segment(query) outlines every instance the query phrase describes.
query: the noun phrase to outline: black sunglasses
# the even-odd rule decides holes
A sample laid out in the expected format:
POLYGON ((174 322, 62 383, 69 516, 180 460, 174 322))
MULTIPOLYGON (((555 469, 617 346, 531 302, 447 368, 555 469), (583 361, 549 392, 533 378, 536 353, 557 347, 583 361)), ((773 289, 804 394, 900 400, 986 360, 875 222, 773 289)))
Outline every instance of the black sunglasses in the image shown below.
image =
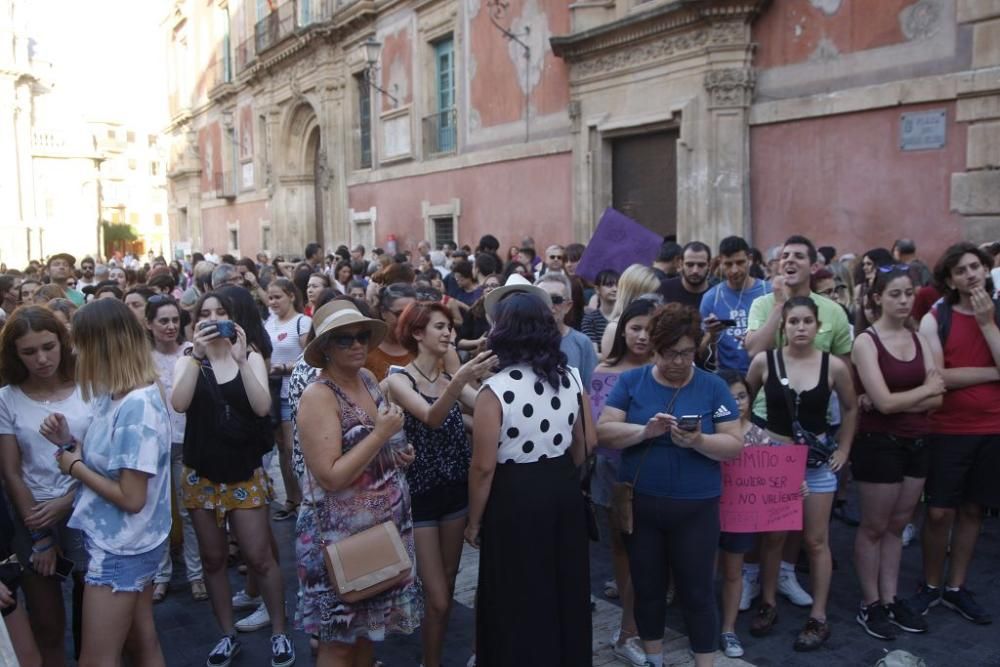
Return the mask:
POLYGON ((349 349, 357 342, 367 347, 371 339, 372 335, 372 331, 363 331, 356 334, 339 334, 331 335, 330 341, 337 347, 343 349, 349 349))
POLYGON ((558 295, 550 295, 551 302, 555 305, 560 305, 566 302, 566 298, 558 295))
POLYGON ((565 256, 561 255, 549 255, 549 259, 552 260, 563 260, 565 256))

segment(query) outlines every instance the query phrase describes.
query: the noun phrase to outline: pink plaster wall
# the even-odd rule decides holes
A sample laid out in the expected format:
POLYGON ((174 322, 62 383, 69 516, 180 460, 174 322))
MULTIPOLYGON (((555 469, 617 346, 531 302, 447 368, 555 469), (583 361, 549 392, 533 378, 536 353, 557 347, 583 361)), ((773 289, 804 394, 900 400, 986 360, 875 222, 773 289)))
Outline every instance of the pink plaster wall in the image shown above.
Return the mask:
POLYGON ((367 210, 373 206, 377 208, 377 243, 384 246, 388 234, 395 234, 400 249, 413 249, 425 234, 420 202, 427 200, 432 205, 446 204, 453 198, 461 199, 461 216, 459 222, 459 243, 475 246, 481 236, 488 233, 498 236, 502 248, 518 243, 523 236, 532 235, 541 249, 552 243, 572 241, 572 157, 569 153, 485 165, 377 183, 352 186, 348 192, 349 206, 356 210, 367 210))
POLYGON ((756 67, 767 68, 805 62, 823 45, 824 49, 834 48, 840 54, 872 49, 907 41, 900 27, 900 12, 909 6, 916 4, 914 0, 842 0, 838 9, 829 15, 806 0, 773 0, 753 26, 753 39, 757 46, 754 59, 756 67))
MULTIPOLYGON (((479 114, 482 128, 518 121, 523 118, 524 100, 520 83, 524 80, 523 59, 514 64, 508 53, 508 42, 491 22, 485 0, 480 0, 481 5, 478 13, 470 22, 470 52, 476 63, 475 75, 470 81, 470 104, 479 114)), ((532 89, 530 101, 535 113, 543 115, 565 111, 569 101, 568 69, 564 60, 554 56, 546 39, 543 69, 538 84, 532 89)), ((564 35, 570 32, 569 2, 565 0, 535 0, 547 20, 549 35, 564 35)), ((512 25, 512 18, 520 17, 528 0, 511 0, 506 17, 499 22, 509 29, 512 25)))
MULTIPOLYGON (((412 102, 413 73, 413 56, 412 37, 410 28, 408 24, 394 33, 385 35, 381 57, 381 65, 379 86, 393 94, 399 101, 400 106, 404 106, 412 102), (391 77, 393 68, 400 65, 406 74, 406 90, 393 91, 391 77)), ((388 95, 380 94, 382 112, 388 111, 394 108, 392 100, 388 95)))
POLYGON ((207 125, 199 130, 199 152, 202 162, 202 191, 215 190, 215 179, 222 174, 222 170, 221 127, 216 121, 207 125), (211 154, 212 165, 207 164, 208 155, 211 154))
POLYGON ((253 257, 260 249, 261 238, 260 229, 260 221, 269 219, 268 203, 259 201, 253 202, 237 202, 226 205, 201 209, 204 248, 199 250, 206 251, 214 247, 217 254, 228 252, 228 223, 239 219, 240 241, 240 251, 242 255, 253 257))
POLYGON ((819 245, 833 245, 841 252, 861 252, 876 246, 889 247, 897 237, 913 237, 923 258, 932 263, 944 248, 963 236, 958 216, 949 211, 951 173, 965 171, 966 126, 954 122, 954 103, 902 106, 903 107, 751 127, 751 198, 754 245, 764 250, 794 233, 802 233, 819 245), (898 147, 900 114, 908 111, 947 108, 947 144, 943 149, 905 152, 898 147))

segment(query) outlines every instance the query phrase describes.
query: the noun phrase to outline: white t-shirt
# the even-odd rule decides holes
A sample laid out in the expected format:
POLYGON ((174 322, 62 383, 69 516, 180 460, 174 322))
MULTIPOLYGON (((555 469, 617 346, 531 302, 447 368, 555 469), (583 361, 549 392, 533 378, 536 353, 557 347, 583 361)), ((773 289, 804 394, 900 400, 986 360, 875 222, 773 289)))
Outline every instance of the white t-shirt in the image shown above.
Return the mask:
POLYGON ((170 401, 173 387, 175 366, 177 361, 192 344, 186 341, 179 348, 175 355, 167 355, 153 349, 153 359, 159 375, 159 380, 167 400, 167 406, 170 417, 171 433, 171 443, 183 443, 186 421, 186 414, 175 412, 170 401))
MULTIPOLYGON (((299 337, 309 332, 311 325, 311 318, 302 314, 298 314, 282 324, 273 312, 265 323, 265 328, 270 338, 273 347, 271 361, 272 366, 279 364, 294 365, 303 350, 299 337)), ((282 379, 282 383, 280 396, 284 399, 288 397, 288 384, 289 376, 285 375, 282 379)))
POLYGON ((124 468, 148 474, 146 503, 138 513, 132 514, 111 503, 86 486, 82 485, 68 526, 80 529, 102 550, 119 555, 133 555, 145 553, 157 547, 168 537, 171 526, 170 481, 170 456, 171 450, 169 416, 158 386, 154 384, 135 390, 117 401, 106 395, 93 399, 94 418, 84 441, 83 460, 88 467, 106 477, 117 479, 124 468))
POLYGON ((0 434, 13 435, 17 440, 21 455, 22 479, 36 501, 49 500, 63 496, 79 485, 76 481, 60 472, 55 457, 56 447, 38 432, 44 418, 57 411, 66 417, 71 433, 78 441, 83 442, 92 420, 92 406, 82 399, 79 388, 75 388, 70 396, 63 400, 47 402, 37 401, 28 396, 17 386, 9 385, 0 389, 0 434))

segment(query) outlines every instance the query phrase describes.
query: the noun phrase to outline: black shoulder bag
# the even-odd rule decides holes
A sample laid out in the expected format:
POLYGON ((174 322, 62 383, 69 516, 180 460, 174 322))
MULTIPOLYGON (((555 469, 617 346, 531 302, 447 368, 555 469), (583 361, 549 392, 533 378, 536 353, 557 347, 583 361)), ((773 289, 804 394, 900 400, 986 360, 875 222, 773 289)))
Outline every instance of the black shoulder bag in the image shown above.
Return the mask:
MULTIPOLYGON (((584 500, 588 533, 590 540, 596 542, 600 542, 600 534, 596 511, 591 491, 591 484, 596 465, 596 454, 592 452, 587 454, 583 466, 583 470, 581 478, 581 490, 584 500)), ((581 426, 583 430, 584 446, 586 452, 587 426, 586 415, 584 411, 582 386, 568 369, 567 373, 577 385, 578 393, 579 418, 582 422, 581 426)))
POLYGON ((779 380, 786 403, 788 413, 791 418, 792 436, 796 444, 808 446, 807 467, 812 468, 820 468, 824 463, 828 463, 830 458, 838 447, 837 443, 828 437, 822 438, 807 430, 802 426, 799 420, 799 407, 800 399, 797 392, 793 395, 786 373, 782 355, 780 350, 775 350, 776 363, 779 374, 779 380))
POLYGON ((260 417, 253 413, 247 414, 231 405, 225 398, 212 370, 203 364, 200 370, 205 380, 215 408, 214 415, 216 427, 220 436, 229 442, 241 445, 249 442, 253 442, 261 439, 262 435, 270 432, 269 417, 260 417))

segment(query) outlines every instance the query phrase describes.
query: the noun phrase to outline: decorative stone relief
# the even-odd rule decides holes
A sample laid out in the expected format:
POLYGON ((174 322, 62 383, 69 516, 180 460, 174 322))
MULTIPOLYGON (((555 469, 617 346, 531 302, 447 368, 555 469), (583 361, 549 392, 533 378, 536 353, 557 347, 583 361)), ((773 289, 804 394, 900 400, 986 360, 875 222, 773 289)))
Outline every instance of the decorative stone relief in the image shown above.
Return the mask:
POLYGON ((709 94, 709 108, 734 107, 745 107, 750 105, 755 81, 755 74, 752 69, 733 68, 708 71, 705 76, 704 86, 709 94))
POLYGON ((477 17, 482 5, 482 0, 466 0, 466 11, 470 22, 477 17))
POLYGON ((333 180, 333 172, 330 167, 326 147, 321 147, 318 152, 317 159, 317 179, 324 190, 329 190, 333 180))
POLYGON ((580 77, 597 75, 644 64, 708 46, 739 44, 746 40, 746 28, 742 22, 729 21, 715 23, 708 27, 678 34, 664 36, 657 39, 632 45, 624 45, 614 51, 593 58, 585 59, 573 65, 573 76, 580 77))
POLYGON ((529 93, 538 85, 543 69, 545 56, 548 51, 550 39, 552 35, 548 25, 548 16, 540 9, 537 0, 527 0, 522 6, 522 14, 512 20, 510 30, 530 47, 530 58, 528 62, 528 73, 525 77, 525 58, 523 46, 512 40, 508 40, 508 56, 518 72, 518 82, 522 92, 529 93))
POLYGON ((942 13, 941 0, 919 0, 913 4, 906 7, 899 13, 900 27, 905 37, 910 41, 930 38, 937 33, 941 25, 942 13))

